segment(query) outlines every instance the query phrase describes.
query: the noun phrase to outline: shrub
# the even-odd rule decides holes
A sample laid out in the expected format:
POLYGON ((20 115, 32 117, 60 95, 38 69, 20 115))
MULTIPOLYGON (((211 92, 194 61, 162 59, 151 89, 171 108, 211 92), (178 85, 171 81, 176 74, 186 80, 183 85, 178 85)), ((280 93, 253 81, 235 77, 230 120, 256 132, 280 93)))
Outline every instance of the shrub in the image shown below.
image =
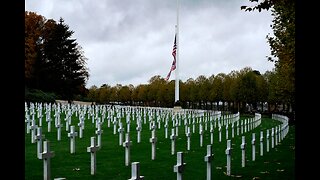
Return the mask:
POLYGON ((55 93, 49 92, 44 92, 41 90, 35 89, 31 89, 25 88, 25 101, 28 102, 39 102, 54 103, 57 96, 56 97, 55 93))

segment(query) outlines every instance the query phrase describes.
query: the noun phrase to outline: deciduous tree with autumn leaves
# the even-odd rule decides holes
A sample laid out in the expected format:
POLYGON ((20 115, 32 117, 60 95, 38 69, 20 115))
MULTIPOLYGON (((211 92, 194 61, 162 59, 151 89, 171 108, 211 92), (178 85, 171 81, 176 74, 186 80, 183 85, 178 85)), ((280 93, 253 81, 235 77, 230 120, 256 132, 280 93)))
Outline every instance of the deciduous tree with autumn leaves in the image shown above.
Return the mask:
POLYGON ((26 88, 37 89, 47 92, 52 92, 62 99, 71 100, 77 95, 85 93, 85 85, 89 75, 86 65, 87 58, 85 57, 81 47, 76 41, 76 39, 70 38, 74 32, 70 30, 68 26, 61 17, 58 22, 52 19, 47 19, 44 17, 33 12, 26 11, 25 14, 25 84, 26 88))
POLYGON ((271 49, 271 53, 272 57, 268 57, 268 60, 275 63, 275 72, 271 74, 271 78, 269 80, 270 88, 272 88, 270 95, 271 95, 270 99, 285 104, 291 105, 294 112, 295 108, 295 42, 295 0, 248 0, 254 5, 246 6, 247 5, 241 6, 241 9, 247 11, 253 11, 258 10, 259 12, 263 10, 271 10, 272 14, 274 18, 271 26, 273 30, 273 36, 269 35, 266 37, 269 43, 271 49))

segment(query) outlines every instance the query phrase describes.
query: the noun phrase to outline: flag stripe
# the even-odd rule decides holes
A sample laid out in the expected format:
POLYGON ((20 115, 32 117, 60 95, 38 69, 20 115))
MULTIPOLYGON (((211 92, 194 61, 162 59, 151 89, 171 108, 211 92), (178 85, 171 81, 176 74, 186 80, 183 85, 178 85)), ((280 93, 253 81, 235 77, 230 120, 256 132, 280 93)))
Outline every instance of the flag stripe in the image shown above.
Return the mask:
POLYGON ((170 76, 172 71, 176 69, 176 52, 177 48, 176 39, 176 34, 175 36, 173 48, 172 54, 174 58, 174 60, 173 60, 171 68, 166 78, 165 79, 165 80, 169 80, 170 76))

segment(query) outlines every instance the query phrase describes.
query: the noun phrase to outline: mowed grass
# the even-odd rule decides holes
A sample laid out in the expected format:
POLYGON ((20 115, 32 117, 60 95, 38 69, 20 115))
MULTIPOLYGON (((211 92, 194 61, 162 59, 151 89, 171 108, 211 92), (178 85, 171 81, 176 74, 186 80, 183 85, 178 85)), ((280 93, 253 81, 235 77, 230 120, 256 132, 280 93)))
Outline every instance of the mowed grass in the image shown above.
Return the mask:
MULTIPOLYGON (((212 179, 277 179, 295 179, 295 127, 290 125, 289 132, 285 138, 273 148, 271 148, 271 128, 280 124, 280 122, 266 117, 262 117, 261 124, 253 130, 239 135, 236 134, 236 128, 234 131, 235 137, 232 139, 231 128, 229 124, 229 139, 231 139, 232 145, 231 177, 226 175, 226 164, 227 162, 225 153, 227 140, 225 126, 222 127, 222 141, 219 143, 218 126, 214 130, 214 142, 212 146, 214 156, 212 163, 212 179), (246 167, 241 167, 241 151, 240 147, 242 135, 246 137, 246 167), (252 154, 251 147, 252 133, 256 133, 256 159, 252 162, 252 154), (264 131, 264 155, 260 157, 260 131, 264 131), (270 129, 270 151, 266 152, 266 129, 270 129)), ((85 129, 83 133, 83 138, 76 137, 76 149, 74 154, 70 154, 70 140, 68 137, 64 120, 65 114, 61 113, 61 120, 63 127, 61 133, 61 140, 57 142, 57 130, 54 126, 54 121, 51 122, 51 132, 47 132, 47 124, 43 118, 42 130, 45 138, 50 141, 50 145, 51 151, 54 151, 55 155, 51 160, 51 179, 62 177, 68 179, 83 180, 98 179, 104 180, 108 179, 123 180, 131 178, 131 164, 125 167, 125 151, 124 147, 119 145, 119 136, 118 131, 114 136, 112 123, 107 128, 107 120, 103 123, 102 144, 101 148, 96 155, 97 162, 96 164, 97 170, 95 175, 90 175, 90 154, 86 151, 90 144, 90 138, 95 135, 96 127, 85 115, 85 129)), ((170 137, 172 125, 171 119, 168 125, 168 138, 165 138, 165 130, 162 122, 161 128, 156 131, 157 139, 155 160, 151 160, 151 144, 148 140, 152 137, 147 118, 147 124, 142 123, 141 142, 137 144, 136 122, 133 120, 130 127, 130 138, 132 142, 131 150, 130 154, 131 158, 131 162, 140 162, 140 174, 147 179, 175 180, 177 175, 173 172, 173 168, 177 160, 177 154, 171 155, 171 142, 170 137)), ((183 123, 181 123, 176 143, 176 152, 183 152, 186 165, 183 174, 183 179, 187 180, 206 179, 206 163, 203 159, 207 152, 207 145, 210 144, 210 127, 209 122, 206 131, 204 127, 203 147, 200 146, 199 124, 196 124, 196 131, 191 136, 191 149, 187 152, 187 140, 183 123)), ((37 159, 37 143, 31 143, 31 133, 25 133, 25 180, 37 180, 43 179, 43 160, 37 159)), ((78 119, 73 113, 72 120, 72 125, 76 126, 76 130, 79 136, 78 119)), ((121 120, 126 130, 125 118, 121 120)), ((249 117, 241 116, 241 120, 249 117)), ((192 124, 189 129, 192 131, 192 124)))

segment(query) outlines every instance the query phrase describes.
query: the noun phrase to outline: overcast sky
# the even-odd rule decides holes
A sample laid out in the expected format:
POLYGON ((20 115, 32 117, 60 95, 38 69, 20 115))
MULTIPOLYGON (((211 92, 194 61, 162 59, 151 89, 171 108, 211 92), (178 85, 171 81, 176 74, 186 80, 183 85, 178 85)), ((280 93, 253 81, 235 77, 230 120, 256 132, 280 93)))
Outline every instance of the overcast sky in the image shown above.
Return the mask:
MULTIPOLYGON (((175 32, 175 25, 177 21, 177 5, 176 0, 36 0, 25 0, 25 10, 34 12, 45 17, 57 21, 61 17, 74 33, 72 36, 83 49, 89 71, 89 79, 85 87, 89 88, 93 85, 100 87, 103 83, 113 86, 117 84, 127 85, 131 84, 135 86, 142 84, 147 84, 151 77, 158 75, 165 78, 169 72, 173 59, 172 50, 175 32)), ((245 12, 239 8, 243 5, 254 5, 247 0, 180 0, 179 23, 179 77, 184 82, 190 78, 196 79, 200 74, 207 77, 221 73, 229 73, 233 70, 240 70, 246 67, 250 67, 263 73, 274 68, 274 63, 267 61, 266 56, 270 56, 270 49, 265 36, 272 33, 271 25, 273 18, 270 11, 254 12, 245 12)), ((175 79, 175 71, 171 75, 170 80, 175 79)))

